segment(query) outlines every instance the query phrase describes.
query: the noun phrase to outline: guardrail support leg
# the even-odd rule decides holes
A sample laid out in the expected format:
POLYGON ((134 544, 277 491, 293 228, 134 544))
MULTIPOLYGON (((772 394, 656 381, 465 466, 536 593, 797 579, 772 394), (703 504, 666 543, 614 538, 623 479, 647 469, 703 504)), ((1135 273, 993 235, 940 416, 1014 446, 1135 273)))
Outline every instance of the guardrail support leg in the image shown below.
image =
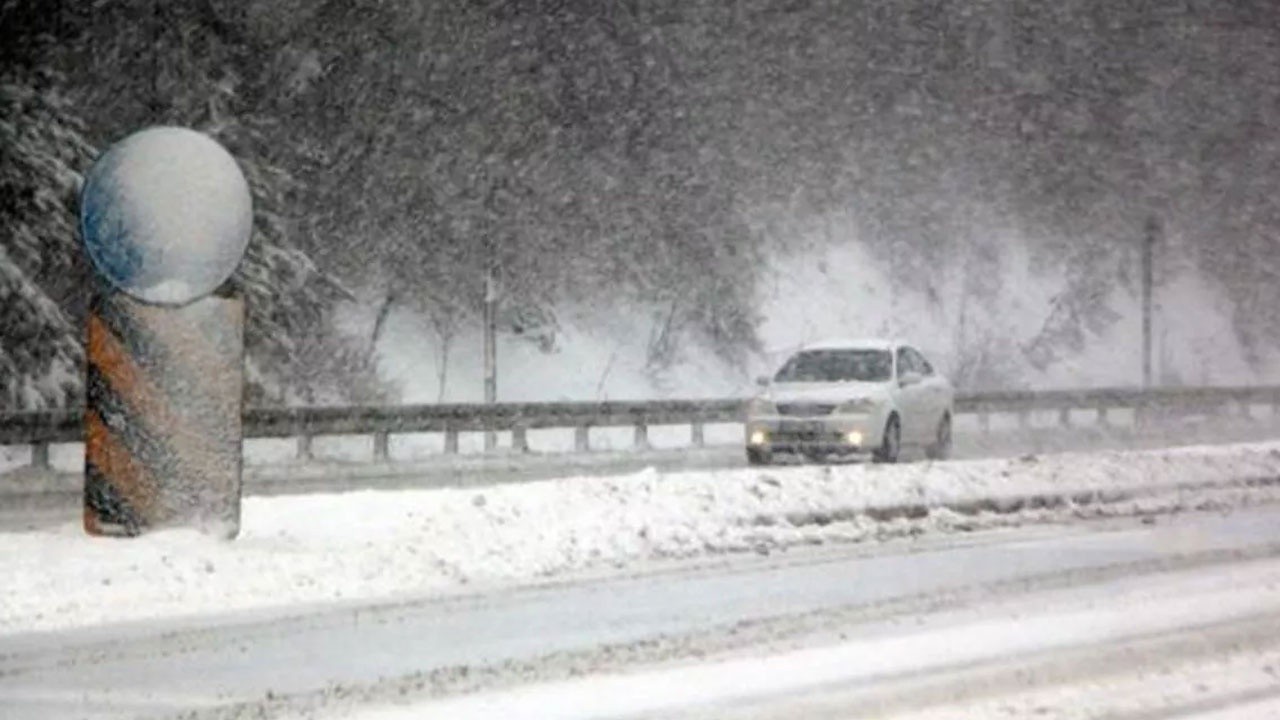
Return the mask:
POLYGON ((990 431, 990 412, 979 412, 978 417, 980 428, 983 434, 988 434, 990 431))
POLYGON ((1251 403, 1247 400, 1243 400, 1238 403, 1238 409, 1241 417, 1245 419, 1252 419, 1252 414, 1251 403))
POLYGON ((635 426, 634 437, 634 441, 633 445, 635 449, 641 450, 645 450, 650 448, 647 425, 643 423, 639 423, 635 426))
POLYGON ((527 429, 523 426, 516 426, 512 428, 512 447, 515 452, 524 453, 529 453, 529 446, 527 438, 527 429))
POLYGON ((705 447, 704 425, 700 422, 695 422, 691 424, 691 442, 694 447, 701 448, 705 447))
POLYGON ((444 450, 446 454, 457 454, 459 449, 459 436, 458 431, 454 428, 447 428, 445 432, 444 450))
POLYGON ((374 446, 373 453, 375 462, 388 462, 390 458, 389 449, 389 433, 385 432, 379 432, 374 434, 374 446))
POLYGON ((1071 425, 1071 409, 1068 407, 1059 408, 1058 417, 1060 426, 1064 428, 1069 428, 1071 425))
POLYGON ((589 428, 586 426, 579 426, 575 428, 575 452, 585 452, 589 451, 589 428))
POLYGON ((41 442, 32 445, 31 456, 31 464, 35 469, 44 470, 50 468, 49 449, 49 444, 41 442))
POLYGON ((1025 431, 1029 429, 1030 425, 1030 412, 1027 410, 1020 410, 1017 414, 1017 420, 1019 429, 1025 431))
POLYGON ((309 461, 314 459, 312 444, 312 436, 307 434, 302 434, 297 437, 297 447, 296 451, 297 459, 304 461, 309 461))
POLYGON ((1109 416, 1109 409, 1105 406, 1100 406, 1096 408, 1096 423, 1101 427, 1110 427, 1109 416))

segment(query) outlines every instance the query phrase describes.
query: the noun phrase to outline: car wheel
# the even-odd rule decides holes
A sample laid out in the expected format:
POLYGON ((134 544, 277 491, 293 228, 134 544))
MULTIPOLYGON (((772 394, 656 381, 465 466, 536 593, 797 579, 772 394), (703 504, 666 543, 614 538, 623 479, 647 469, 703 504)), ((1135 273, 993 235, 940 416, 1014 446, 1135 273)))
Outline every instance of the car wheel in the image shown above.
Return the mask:
POLYGON ((749 449, 746 451, 747 463, 751 466, 758 466, 769 465, 771 462, 771 458, 768 452, 755 449, 749 449))
POLYGON ((899 455, 901 442, 901 432, 898 418, 895 414, 887 422, 881 446, 873 454, 874 461, 881 463, 897 463, 899 455))
POLYGON ((950 457, 952 449, 952 424, 951 417, 949 413, 943 415, 939 422, 934 442, 926 448, 926 454, 929 459, 938 460, 944 460, 950 457))

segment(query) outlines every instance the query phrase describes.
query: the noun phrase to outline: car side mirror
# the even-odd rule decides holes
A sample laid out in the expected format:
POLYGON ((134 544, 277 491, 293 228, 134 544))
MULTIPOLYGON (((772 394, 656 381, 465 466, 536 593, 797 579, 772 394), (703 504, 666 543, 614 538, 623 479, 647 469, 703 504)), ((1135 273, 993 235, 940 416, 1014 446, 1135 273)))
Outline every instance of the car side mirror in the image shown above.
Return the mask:
POLYGON ((758 376, 755 381, 757 386, 763 388, 767 388, 770 383, 770 378, 767 376, 758 376))
POLYGON ((907 372, 900 375, 899 382, 900 387, 909 387, 921 383, 923 380, 923 376, 917 372, 907 372))

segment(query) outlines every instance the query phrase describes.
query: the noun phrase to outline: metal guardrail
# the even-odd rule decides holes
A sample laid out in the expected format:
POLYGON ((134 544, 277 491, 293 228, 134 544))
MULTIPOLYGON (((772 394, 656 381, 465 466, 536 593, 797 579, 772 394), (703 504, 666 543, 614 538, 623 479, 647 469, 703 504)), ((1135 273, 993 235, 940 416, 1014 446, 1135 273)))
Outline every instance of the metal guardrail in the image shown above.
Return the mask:
MULTIPOLYGON (((636 447, 648 447, 648 428, 657 425, 690 425, 692 445, 703 446, 703 425, 743 420, 745 399, 710 399, 621 402, 520 403, 278 408, 248 408, 243 415, 246 438, 298 438, 298 456, 310 458, 311 438, 323 435, 373 435, 375 459, 388 460, 388 437, 397 433, 444 433, 446 453, 457 453, 459 432, 511 431, 513 450, 528 451, 527 430, 553 428, 575 428, 575 451, 589 451, 589 429, 595 427, 634 427, 636 447)), ((1103 424, 1111 410, 1130 409, 1139 414, 1171 415, 1236 409, 1246 414, 1253 405, 1267 405, 1280 414, 1280 386, 1259 387, 1115 388, 1075 390, 970 392, 956 395, 955 413, 977 415, 981 428, 987 429, 992 414, 1015 414, 1021 426, 1029 426, 1031 413, 1057 412, 1060 424, 1070 425, 1072 410, 1094 411, 1103 424)), ((47 464, 49 444, 81 441, 82 421, 80 410, 0 413, 0 445, 33 445, 33 465, 47 464)))

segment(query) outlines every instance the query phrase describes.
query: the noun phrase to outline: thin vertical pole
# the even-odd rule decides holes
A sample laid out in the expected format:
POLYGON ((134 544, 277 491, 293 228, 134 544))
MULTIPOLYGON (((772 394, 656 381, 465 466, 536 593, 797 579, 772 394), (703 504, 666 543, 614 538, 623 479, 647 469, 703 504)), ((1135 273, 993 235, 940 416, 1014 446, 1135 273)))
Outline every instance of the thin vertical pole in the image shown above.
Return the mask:
POLYGON ((1148 220, 1143 241, 1142 264, 1142 316, 1143 388, 1152 387, 1153 361, 1152 334, 1153 320, 1152 316, 1154 269, 1154 248, 1160 230, 1158 221, 1153 217, 1148 220))
MULTIPOLYGON (((490 240, 486 265, 484 311, 484 398, 485 404, 494 404, 496 400, 496 314, 497 294, 492 243, 490 240)), ((496 434, 491 430, 486 430, 484 437, 485 451, 493 451, 496 447, 496 434)))

